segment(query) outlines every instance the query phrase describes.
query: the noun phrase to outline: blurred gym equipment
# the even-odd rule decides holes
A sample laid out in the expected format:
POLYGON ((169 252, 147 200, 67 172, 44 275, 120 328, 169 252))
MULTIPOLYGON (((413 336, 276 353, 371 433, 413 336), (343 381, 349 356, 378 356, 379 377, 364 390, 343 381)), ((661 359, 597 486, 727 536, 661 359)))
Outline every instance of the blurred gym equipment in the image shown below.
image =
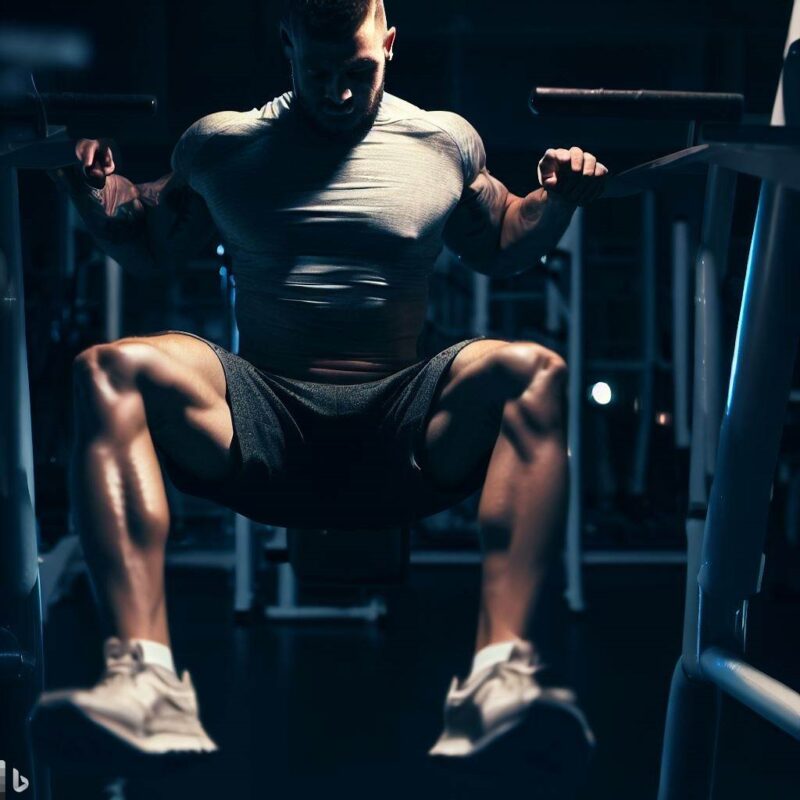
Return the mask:
POLYGON ((151 114, 155 109, 155 98, 118 95, 43 95, 38 92, 30 68, 81 68, 89 62, 90 45, 79 35, 5 28, 0 34, 0 206, 0 373, 5 378, 0 384, 0 681, 3 697, 3 712, 0 716, 0 757, 23 777, 31 796, 40 799, 49 797, 47 771, 35 761, 29 742, 28 722, 32 706, 44 684, 41 593, 54 591, 61 571, 76 543, 68 537, 50 559, 40 560, 35 505, 30 405, 24 315, 24 303, 17 176, 18 169, 50 169, 75 163, 73 138, 64 123, 87 114, 151 114))

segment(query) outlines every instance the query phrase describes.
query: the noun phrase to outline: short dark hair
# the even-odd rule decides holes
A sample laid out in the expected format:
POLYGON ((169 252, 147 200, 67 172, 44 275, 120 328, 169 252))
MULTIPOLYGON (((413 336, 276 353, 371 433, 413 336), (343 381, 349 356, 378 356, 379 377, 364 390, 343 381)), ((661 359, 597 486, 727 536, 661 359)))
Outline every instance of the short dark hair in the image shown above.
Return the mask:
POLYGON ((283 19, 288 26, 298 23, 310 33, 318 35, 335 35, 355 31, 364 20, 372 8, 376 16, 383 8, 382 0, 285 0, 283 19))

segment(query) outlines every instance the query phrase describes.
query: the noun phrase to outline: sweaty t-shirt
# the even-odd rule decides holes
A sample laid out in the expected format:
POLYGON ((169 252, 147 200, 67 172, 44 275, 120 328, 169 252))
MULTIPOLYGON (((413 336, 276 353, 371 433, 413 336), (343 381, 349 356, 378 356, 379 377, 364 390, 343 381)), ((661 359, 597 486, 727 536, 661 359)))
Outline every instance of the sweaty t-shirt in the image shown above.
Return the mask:
POLYGON ((218 112, 198 120, 181 136, 172 155, 172 168, 203 198, 229 254, 237 285, 236 306, 241 355, 263 369, 309 379, 351 376, 357 382, 393 373, 417 360, 417 341, 425 321, 430 273, 443 245, 442 235, 447 220, 480 170, 485 170, 485 152, 480 138, 469 122, 450 112, 428 112, 386 93, 372 128, 357 144, 342 144, 323 137, 307 126, 295 107, 291 91, 258 109, 245 112, 218 112))

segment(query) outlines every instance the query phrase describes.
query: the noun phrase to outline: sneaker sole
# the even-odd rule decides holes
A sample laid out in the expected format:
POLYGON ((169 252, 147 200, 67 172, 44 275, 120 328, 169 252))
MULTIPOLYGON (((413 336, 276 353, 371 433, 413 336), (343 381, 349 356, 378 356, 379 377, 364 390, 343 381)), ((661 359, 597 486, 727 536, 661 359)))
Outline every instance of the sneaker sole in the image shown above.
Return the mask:
POLYGON ((566 792, 574 792, 580 784, 594 748, 593 738, 587 732, 588 726, 581 712, 573 707, 557 703, 540 701, 534 703, 521 719, 502 726, 475 744, 470 752, 463 755, 434 754, 430 756, 434 763, 448 771, 496 779, 502 776, 517 784, 522 778, 526 783, 537 782, 537 798, 550 796, 543 793, 545 785, 553 787, 554 797, 567 797, 566 792))
POLYGON ((97 721, 75 706, 65 703, 57 707, 39 710, 32 721, 31 729, 34 745, 41 756, 52 766, 67 771, 75 770, 103 775, 119 773, 134 774, 141 772, 149 774, 158 769, 170 769, 198 759, 213 757, 217 747, 208 740, 214 749, 198 742, 198 738, 169 734, 161 734, 133 742, 118 726, 106 720, 97 721))

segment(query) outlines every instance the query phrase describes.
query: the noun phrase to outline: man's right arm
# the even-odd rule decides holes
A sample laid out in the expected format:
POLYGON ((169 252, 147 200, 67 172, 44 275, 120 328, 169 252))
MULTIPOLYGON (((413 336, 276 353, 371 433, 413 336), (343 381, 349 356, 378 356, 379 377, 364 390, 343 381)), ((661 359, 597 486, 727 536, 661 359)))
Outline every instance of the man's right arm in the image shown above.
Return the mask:
MULTIPOLYGON (((84 222, 101 249, 132 273, 144 277, 155 274, 184 261, 207 244, 214 232, 214 226, 204 201, 178 173, 172 172, 153 182, 138 185, 118 174, 108 174, 109 166, 105 170, 85 164, 53 171, 51 175, 58 185, 69 194, 84 222)), ((80 142, 75 152, 81 160, 82 152, 80 142)))

